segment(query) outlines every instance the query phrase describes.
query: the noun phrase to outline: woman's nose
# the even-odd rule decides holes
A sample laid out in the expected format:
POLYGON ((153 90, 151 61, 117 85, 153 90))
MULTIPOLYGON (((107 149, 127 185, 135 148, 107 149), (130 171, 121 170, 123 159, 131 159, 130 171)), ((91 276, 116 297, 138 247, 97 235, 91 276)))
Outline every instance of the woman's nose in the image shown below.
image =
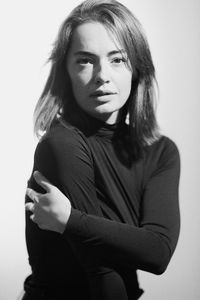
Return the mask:
POLYGON ((106 63, 107 62, 102 62, 98 64, 96 68, 94 76, 95 76, 95 83, 98 84, 102 84, 110 82, 109 67, 106 63))

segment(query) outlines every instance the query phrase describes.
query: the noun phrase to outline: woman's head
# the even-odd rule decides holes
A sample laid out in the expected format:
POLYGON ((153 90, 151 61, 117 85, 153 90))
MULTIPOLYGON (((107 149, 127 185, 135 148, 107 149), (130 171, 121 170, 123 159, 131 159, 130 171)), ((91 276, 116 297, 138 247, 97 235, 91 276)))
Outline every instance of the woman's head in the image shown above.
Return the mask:
POLYGON ((116 38, 101 23, 94 21, 89 21, 77 26, 74 30, 72 38, 67 56, 66 63, 67 72, 72 86, 72 90, 74 97, 74 101, 86 112, 91 115, 108 123, 115 123, 118 118, 118 113, 127 101, 131 92, 132 82, 132 70, 125 50, 116 38))
POLYGON ((125 52, 120 54, 127 60, 127 70, 131 71, 131 90, 128 94, 127 101, 122 110, 121 118, 125 119, 127 114, 129 115, 130 123, 136 139, 142 144, 148 143, 147 141, 155 138, 157 130, 153 104, 154 100, 153 92, 155 77, 154 67, 146 38, 139 22, 127 8, 115 0, 87 0, 75 8, 63 23, 61 27, 50 58, 52 65, 49 77, 42 95, 35 110, 36 121, 35 126, 36 132, 38 129, 47 130, 53 120, 63 109, 68 110, 68 103, 75 94, 75 89, 73 89, 72 78, 69 71, 69 62, 68 58, 71 54, 71 50, 74 43, 74 36, 79 28, 85 24, 99 24, 99 28, 104 28, 107 33, 116 45, 125 52))

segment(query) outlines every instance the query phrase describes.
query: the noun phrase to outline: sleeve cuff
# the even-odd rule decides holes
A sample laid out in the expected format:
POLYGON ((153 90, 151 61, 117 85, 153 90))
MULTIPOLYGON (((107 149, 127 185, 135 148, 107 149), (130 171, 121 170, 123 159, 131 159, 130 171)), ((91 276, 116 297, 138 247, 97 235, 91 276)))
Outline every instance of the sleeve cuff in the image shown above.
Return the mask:
POLYGON ((72 234, 78 236, 80 236, 83 229, 83 213, 77 209, 71 208, 71 213, 68 221, 64 232, 63 234, 72 234), (81 229, 82 227, 82 231, 81 229))

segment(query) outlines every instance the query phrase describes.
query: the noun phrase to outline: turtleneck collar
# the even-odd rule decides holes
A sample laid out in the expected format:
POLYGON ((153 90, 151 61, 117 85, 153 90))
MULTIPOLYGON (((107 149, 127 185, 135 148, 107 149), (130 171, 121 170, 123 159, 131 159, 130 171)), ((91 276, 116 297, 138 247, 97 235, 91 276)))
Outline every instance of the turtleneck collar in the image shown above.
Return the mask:
POLYGON ((107 123, 88 114, 84 111, 75 103, 70 108, 65 114, 64 119, 64 120, 68 121, 70 124, 76 127, 82 131, 87 137, 92 136, 96 136, 107 139, 112 139, 121 132, 122 133, 126 128, 126 132, 127 130, 128 125, 124 123, 107 124, 107 123))

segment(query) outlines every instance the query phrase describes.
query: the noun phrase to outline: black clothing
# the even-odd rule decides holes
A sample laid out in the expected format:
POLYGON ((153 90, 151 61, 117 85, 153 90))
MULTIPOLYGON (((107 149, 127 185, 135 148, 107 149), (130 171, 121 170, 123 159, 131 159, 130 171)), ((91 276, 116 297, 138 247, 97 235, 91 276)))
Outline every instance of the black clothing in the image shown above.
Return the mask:
MULTIPOLYGON (((138 299, 142 292, 138 285, 136 270, 140 269, 157 274, 164 272, 174 251, 178 239, 179 227, 178 187, 179 177, 179 154, 175 145, 171 140, 164 136, 152 145, 144 149, 143 157, 137 160, 132 159, 121 151, 120 143, 128 147, 128 125, 108 125, 89 116, 89 123, 84 123, 79 119, 70 120, 70 124, 62 120, 55 124, 39 143, 35 153, 33 170, 38 170, 63 192, 71 200, 72 210, 65 232, 61 235, 54 232, 42 230, 30 220, 30 212, 26 216, 26 238, 30 264, 32 268, 32 274, 26 281, 25 289, 28 290, 28 286, 49 290, 54 289, 66 291, 66 299, 81 299, 90 299, 88 291, 92 291, 93 299, 112 299, 129 300, 138 299), (74 290, 78 295, 73 295, 74 290)), ((43 192, 31 176, 28 186, 38 191, 43 192)), ((64 298, 54 298, 59 300, 64 298)))

